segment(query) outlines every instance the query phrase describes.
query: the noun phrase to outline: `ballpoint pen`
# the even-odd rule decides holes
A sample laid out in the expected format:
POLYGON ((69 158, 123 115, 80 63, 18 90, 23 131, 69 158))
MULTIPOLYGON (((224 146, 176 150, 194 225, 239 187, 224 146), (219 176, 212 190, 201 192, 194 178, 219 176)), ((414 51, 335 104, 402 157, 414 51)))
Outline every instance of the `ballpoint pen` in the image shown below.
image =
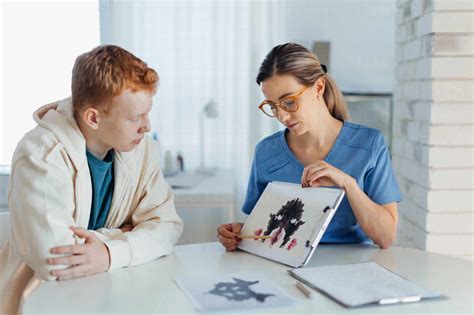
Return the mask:
POLYGON ((311 298, 312 296, 313 295, 311 290, 303 284, 300 282, 298 280, 295 284, 295 285, 298 289, 300 291, 308 298, 311 298))

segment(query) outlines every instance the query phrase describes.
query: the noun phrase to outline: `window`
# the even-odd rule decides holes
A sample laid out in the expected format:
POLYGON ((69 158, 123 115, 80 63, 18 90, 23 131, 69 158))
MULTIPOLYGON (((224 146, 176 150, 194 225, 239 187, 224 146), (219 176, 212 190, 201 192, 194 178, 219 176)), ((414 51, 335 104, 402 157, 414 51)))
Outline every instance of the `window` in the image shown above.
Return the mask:
POLYGON ((69 3, 36 1, 22 2, 10 2, 0 3, 1 28, 0 55, 1 64, 0 89, 0 164, 10 164, 13 153, 17 144, 26 132, 32 129, 35 125, 32 115, 35 110, 43 105, 70 96, 71 71, 76 57, 100 44, 99 15, 99 1, 77 1, 69 3))

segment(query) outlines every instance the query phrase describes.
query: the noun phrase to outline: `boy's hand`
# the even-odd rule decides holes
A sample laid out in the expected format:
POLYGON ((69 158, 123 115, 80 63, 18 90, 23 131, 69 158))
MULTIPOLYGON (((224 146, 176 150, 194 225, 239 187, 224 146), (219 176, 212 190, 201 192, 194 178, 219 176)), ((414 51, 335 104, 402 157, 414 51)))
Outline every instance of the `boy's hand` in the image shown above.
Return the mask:
POLYGON ((92 233, 83 228, 71 227, 71 229, 75 235, 85 239, 85 243, 81 245, 71 245, 55 247, 50 250, 52 254, 61 254, 69 256, 51 258, 47 260, 47 263, 51 265, 69 265, 69 267, 65 269, 60 269, 51 271, 52 275, 57 277, 57 280, 63 280, 86 276, 107 271, 110 265, 110 255, 108 249, 105 244, 101 241, 92 233))

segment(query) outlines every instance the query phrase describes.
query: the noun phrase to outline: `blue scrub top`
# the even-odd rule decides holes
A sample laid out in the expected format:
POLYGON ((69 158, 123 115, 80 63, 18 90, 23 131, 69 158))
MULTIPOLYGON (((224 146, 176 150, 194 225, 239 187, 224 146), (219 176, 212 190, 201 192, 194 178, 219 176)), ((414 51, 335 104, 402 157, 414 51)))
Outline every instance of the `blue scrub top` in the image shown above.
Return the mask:
MULTIPOLYGON (((333 146, 325 158, 324 161, 353 177, 357 182, 358 186, 366 193, 371 200, 380 205, 401 201, 401 194, 392 167, 388 149, 385 143, 383 136, 379 130, 348 122, 344 122, 343 126, 333 146)), ((295 183, 300 183, 304 167, 291 151, 287 144, 285 134, 290 131, 284 129, 260 141, 256 147, 245 201, 242 210, 249 215, 269 182, 276 181, 295 183)), ((323 243, 347 243, 372 242, 359 226, 348 201, 346 196, 344 197, 321 241, 323 243)))

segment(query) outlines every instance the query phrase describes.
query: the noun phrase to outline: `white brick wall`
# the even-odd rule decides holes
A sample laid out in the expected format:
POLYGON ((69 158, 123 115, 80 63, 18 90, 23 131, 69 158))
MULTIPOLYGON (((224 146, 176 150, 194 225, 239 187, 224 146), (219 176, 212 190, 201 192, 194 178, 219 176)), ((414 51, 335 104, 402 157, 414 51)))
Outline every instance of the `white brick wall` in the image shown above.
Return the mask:
POLYGON ((473 196, 474 187, 474 0, 397 0, 396 58, 398 63, 396 73, 397 82, 394 95, 393 144, 392 148, 393 164, 404 198, 400 206, 400 216, 397 241, 397 245, 419 248, 473 260, 474 218, 473 196))
POLYGON ((470 34, 432 34, 425 37, 424 46, 427 54, 434 54, 438 56, 461 56, 470 55, 473 53, 474 41, 474 35, 470 34))

